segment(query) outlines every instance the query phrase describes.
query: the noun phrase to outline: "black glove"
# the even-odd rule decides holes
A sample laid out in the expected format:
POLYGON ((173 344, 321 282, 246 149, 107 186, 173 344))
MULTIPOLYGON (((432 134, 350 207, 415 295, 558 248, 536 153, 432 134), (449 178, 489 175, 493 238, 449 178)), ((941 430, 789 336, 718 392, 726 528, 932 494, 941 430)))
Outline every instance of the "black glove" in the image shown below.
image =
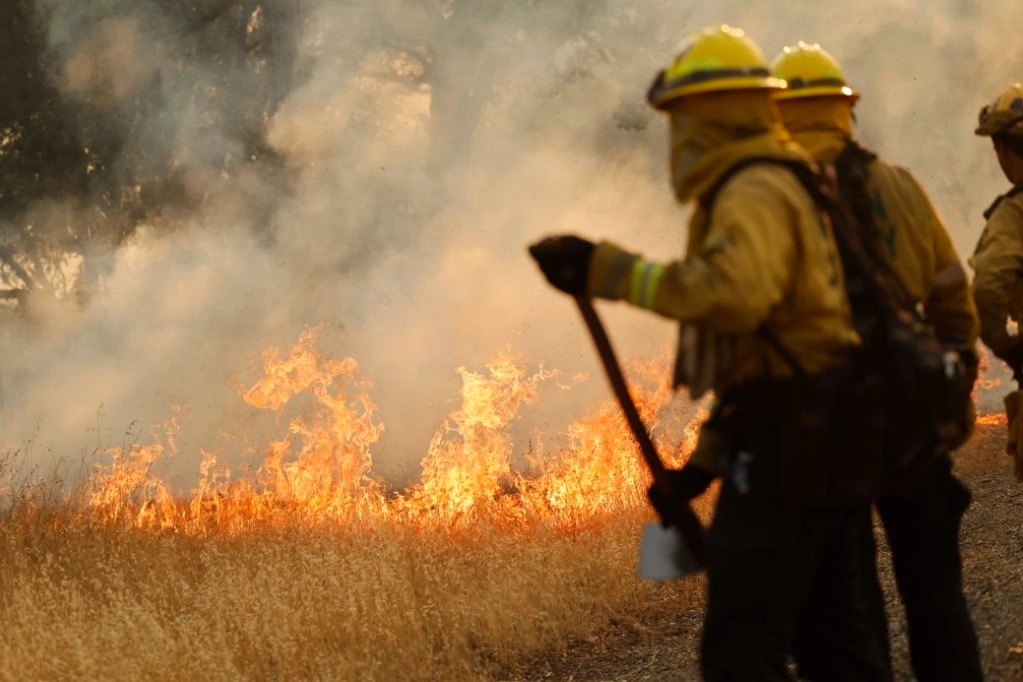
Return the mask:
POLYGON ((703 493, 710 485, 716 476, 711 472, 695 465, 689 464, 680 469, 670 469, 665 472, 666 491, 653 484, 648 490, 648 498, 661 519, 662 525, 667 526, 675 525, 680 517, 679 510, 684 510, 692 499, 703 493))
POLYGON ((1008 364, 1013 373, 1014 379, 1023 384, 1023 342, 1020 342, 1002 355, 1002 359, 1008 364))
POLYGON ((553 286, 566 293, 574 295, 585 293, 590 261, 595 247, 592 242, 570 235, 569 236, 549 237, 529 247, 530 254, 536 261, 547 279, 553 286))
POLYGON ((970 349, 963 348, 958 350, 959 355, 964 369, 964 375, 970 391, 972 391, 979 375, 979 359, 974 351, 970 349))

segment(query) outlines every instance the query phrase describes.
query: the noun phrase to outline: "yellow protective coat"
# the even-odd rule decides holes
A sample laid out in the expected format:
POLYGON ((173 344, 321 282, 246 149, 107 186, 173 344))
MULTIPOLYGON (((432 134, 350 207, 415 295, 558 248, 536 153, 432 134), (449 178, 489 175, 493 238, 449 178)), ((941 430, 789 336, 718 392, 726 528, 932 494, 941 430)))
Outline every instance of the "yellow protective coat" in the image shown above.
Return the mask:
MULTIPOLYGON (((978 332, 977 315, 966 276, 947 229, 924 190, 907 169, 876 159, 868 168, 867 192, 871 203, 880 252, 886 256, 912 297, 923 304, 926 316, 944 342, 974 346, 978 332)), ((803 146, 821 165, 832 164, 853 137, 851 100, 840 97, 815 98, 786 100, 779 103, 782 121, 797 143, 803 146)), ((1019 244, 1023 255, 1023 238, 1019 244)))
MULTIPOLYGON (((1017 185, 1010 193, 998 199, 986 213, 987 222, 974 253, 969 262, 975 272, 973 291, 980 319, 980 332, 982 340, 998 357, 1005 359, 1020 341, 1019 337, 1010 335, 1006 327, 1010 319, 1018 324, 1023 317, 1023 185, 1017 185)), ((1004 399, 1008 424, 1007 453, 1014 458, 1016 479, 1023 481, 1023 391, 1012 391, 1004 399)))
MULTIPOLYGON (((591 263, 588 291, 593 296, 631 301, 712 337, 726 347, 707 387, 686 381, 695 397, 709 387, 717 392, 757 377, 792 375, 793 369, 757 331, 766 327, 809 373, 823 371, 839 365, 859 340, 851 324, 838 252, 830 230, 810 197, 791 170, 771 164, 754 164, 740 170, 721 187, 710 215, 698 207, 690 218, 686 258, 663 265, 649 263, 607 242, 598 245, 591 263)), ((697 143, 704 151, 692 166, 674 173, 676 191, 681 201, 700 200, 732 166, 750 156, 769 156, 784 159, 809 160, 777 124, 776 111, 763 93, 730 93, 716 96, 695 96, 689 114, 697 118, 697 143)))
POLYGON ((999 200, 988 215, 988 220, 974 253, 969 262, 974 271, 973 293, 980 319, 980 332, 982 340, 996 355, 1002 358, 1019 343, 1019 338, 1010 335, 1006 329, 1007 319, 1019 323, 1023 318, 1023 190, 1013 195, 999 200))

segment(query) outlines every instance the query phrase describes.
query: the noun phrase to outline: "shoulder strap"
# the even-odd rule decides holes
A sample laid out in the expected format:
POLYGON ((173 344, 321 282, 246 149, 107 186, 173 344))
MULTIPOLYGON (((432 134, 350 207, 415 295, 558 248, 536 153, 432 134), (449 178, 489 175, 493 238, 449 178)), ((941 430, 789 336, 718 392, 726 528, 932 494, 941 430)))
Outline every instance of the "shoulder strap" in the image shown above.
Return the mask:
MULTIPOLYGON (((784 159, 773 156, 749 156, 730 166, 713 186, 700 198, 700 203, 709 219, 719 193, 728 182, 743 169, 756 164, 769 164, 787 167, 793 172, 810 194, 815 203, 820 206, 819 193, 823 191, 819 183, 825 180, 807 164, 797 159, 784 159), (816 192, 810 189, 816 186, 816 192)), ((797 376, 806 376, 808 373, 792 352, 768 329, 766 325, 762 325, 757 331, 758 335, 774 349, 786 364, 790 366, 797 376)))
POLYGON ((730 180, 742 170, 752 165, 763 164, 779 165, 793 168, 800 167, 812 172, 809 166, 796 159, 785 159, 774 156, 760 155, 762 156, 751 156, 741 159, 727 169, 722 175, 700 199, 700 205, 709 216, 719 193, 730 180))
POLYGON ((850 139, 833 163, 837 177, 840 199, 845 202, 861 226, 870 233, 875 227, 873 210, 869 200, 866 187, 869 176, 868 165, 877 159, 877 154, 850 139))
MULTIPOLYGON (((887 259, 878 254, 869 231, 872 221, 869 204, 865 202, 866 192, 867 166, 877 155, 851 142, 843 152, 842 171, 846 176, 846 191, 836 193, 832 182, 814 167, 795 159, 791 160, 774 157, 749 157, 737 163, 724 174, 701 201, 709 216, 717 195, 726 183, 744 167, 757 163, 768 163, 787 167, 795 176, 816 205, 829 220, 846 277, 846 288, 854 316, 854 327, 863 335, 871 335, 885 316, 893 314, 907 315, 919 321, 923 321, 911 297, 887 259), (863 223, 851 204, 855 193, 865 198, 860 208, 871 222, 863 223), (881 311, 878 306, 883 299, 892 307, 881 311)), ((757 333, 770 343, 797 373, 805 373, 793 356, 764 326, 757 333)))
POLYGON ((911 311, 919 317, 916 304, 889 259, 879 252, 874 237, 876 228, 874 211, 866 188, 869 177, 869 164, 878 158, 876 153, 850 139, 834 162, 838 191, 838 200, 850 214, 859 235, 860 248, 867 253, 886 281, 886 288, 900 306, 911 311))
POLYGON ((996 198, 989 208, 984 211, 983 216, 985 220, 989 220, 991 216, 1002 202, 1006 199, 1011 198, 1023 192, 1023 181, 1015 185, 1006 193, 996 198))

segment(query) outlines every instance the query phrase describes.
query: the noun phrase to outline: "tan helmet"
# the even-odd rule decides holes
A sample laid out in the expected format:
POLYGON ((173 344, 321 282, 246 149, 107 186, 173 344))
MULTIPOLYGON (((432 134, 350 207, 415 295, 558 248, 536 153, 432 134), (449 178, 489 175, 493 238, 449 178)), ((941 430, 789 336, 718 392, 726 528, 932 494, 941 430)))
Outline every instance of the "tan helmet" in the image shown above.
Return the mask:
POLYGON ((1005 134, 1015 136, 1023 136, 1023 82, 1018 82, 1011 85, 996 98, 980 110, 975 134, 981 136, 993 136, 999 134, 1005 134))
POLYGON ((771 67, 773 76, 785 81, 787 87, 783 90, 776 92, 774 97, 778 100, 813 97, 834 96, 851 98, 855 103, 859 98, 859 94, 850 87, 838 61, 818 44, 809 44, 801 41, 795 45, 785 47, 774 60, 771 67))
POLYGON ((664 109, 680 98, 695 94, 721 91, 755 89, 774 89, 784 87, 784 83, 771 76, 765 56, 757 44, 745 35, 742 30, 725 25, 703 29, 686 37, 672 63, 658 74, 648 93, 648 99, 651 105, 658 109, 664 109))

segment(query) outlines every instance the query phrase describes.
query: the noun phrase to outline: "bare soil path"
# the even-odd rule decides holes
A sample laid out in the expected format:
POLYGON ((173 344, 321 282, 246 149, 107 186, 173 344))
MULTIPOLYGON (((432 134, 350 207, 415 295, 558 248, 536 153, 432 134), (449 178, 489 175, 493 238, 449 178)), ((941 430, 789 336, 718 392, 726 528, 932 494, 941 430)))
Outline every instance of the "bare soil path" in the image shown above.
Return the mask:
MULTIPOLYGON (((957 456, 957 472, 974 493, 973 502, 963 521, 962 546, 966 592, 980 641, 986 679, 992 682, 1023 681, 1023 485, 1014 480, 1010 459, 1004 454, 1005 425, 982 425, 957 456)), ((699 577, 688 585, 667 584, 657 589, 659 600, 640 613, 624 615, 588 641, 570 643, 561 653, 525 664, 514 676, 514 680, 558 680, 574 682, 672 680, 698 680, 698 650, 703 602, 703 583, 699 577)), ((882 539, 880 543, 880 575, 886 595, 896 680, 913 680, 909 667, 904 618, 894 585, 887 549, 882 539)))

